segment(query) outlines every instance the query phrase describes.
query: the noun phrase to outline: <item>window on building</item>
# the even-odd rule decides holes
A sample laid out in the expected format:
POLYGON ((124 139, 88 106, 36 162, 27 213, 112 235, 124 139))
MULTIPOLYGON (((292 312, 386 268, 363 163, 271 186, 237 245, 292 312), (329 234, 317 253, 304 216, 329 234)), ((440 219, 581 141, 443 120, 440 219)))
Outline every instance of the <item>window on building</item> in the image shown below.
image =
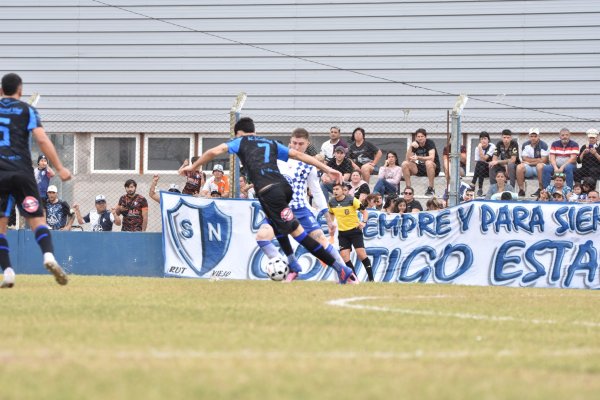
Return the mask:
POLYGON ((121 137, 112 137, 104 135, 102 136, 96 136, 92 138, 93 164, 92 171, 135 171, 138 159, 136 157, 138 145, 137 136, 121 137))
POLYGON ((174 172, 178 170, 185 159, 190 159, 193 151, 193 136, 189 135, 184 136, 164 135, 146 135, 146 145, 145 170, 150 171, 155 171, 174 172))

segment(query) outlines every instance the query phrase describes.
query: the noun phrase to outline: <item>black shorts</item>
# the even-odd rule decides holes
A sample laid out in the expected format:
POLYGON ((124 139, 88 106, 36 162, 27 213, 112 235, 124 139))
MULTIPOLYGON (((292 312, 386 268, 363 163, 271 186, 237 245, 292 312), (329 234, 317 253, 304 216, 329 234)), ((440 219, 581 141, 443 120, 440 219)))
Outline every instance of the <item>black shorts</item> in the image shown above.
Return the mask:
POLYGON ((281 234, 286 235, 292 232, 299 226, 299 222, 295 217, 289 205, 293 195, 292 188, 287 184, 275 184, 263 191, 259 192, 257 196, 263 210, 269 223, 274 229, 276 234, 281 234))
MULTIPOLYGON (((426 166, 423 162, 419 162, 421 163, 417 164, 417 172, 416 176, 422 177, 427 176, 427 173, 426 166)), ((436 164, 435 174, 436 178, 438 176, 440 172, 441 172, 439 167, 436 164)))
POLYGON ((9 217, 15 205, 19 208, 20 213, 25 217, 40 217, 44 215, 37 184, 32 171, 0 171, 0 217, 9 217))
POLYGON ((351 249, 353 246, 355 249, 360 248, 364 248, 364 241, 363 232, 359 228, 355 228, 347 231, 339 231, 338 236, 340 250, 351 249))

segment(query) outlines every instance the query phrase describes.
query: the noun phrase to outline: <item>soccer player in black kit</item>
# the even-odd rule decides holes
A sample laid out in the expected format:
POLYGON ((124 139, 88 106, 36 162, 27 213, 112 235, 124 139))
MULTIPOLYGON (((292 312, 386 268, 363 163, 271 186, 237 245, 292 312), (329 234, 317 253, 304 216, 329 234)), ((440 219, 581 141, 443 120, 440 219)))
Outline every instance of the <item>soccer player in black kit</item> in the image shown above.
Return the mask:
POLYGON ((205 164, 220 155, 227 152, 237 154, 248 172, 250 180, 254 185, 257 197, 266 216, 276 235, 278 241, 286 256, 292 255, 293 250, 287 234, 289 234, 315 256, 335 270, 338 274, 339 282, 343 284, 350 283, 355 284, 359 282, 352 270, 339 262, 316 241, 306 233, 294 215, 289 206, 293 192, 287 180, 279 171, 277 164, 277 158, 285 162, 290 157, 312 165, 329 174, 335 181, 339 181, 341 177, 340 173, 320 162, 315 158, 286 147, 273 140, 261 137, 256 135, 253 119, 245 117, 241 119, 235 124, 234 131, 236 138, 206 151, 196 162, 178 170, 183 175, 187 171, 192 171, 205 164))
POLYGON ((22 94, 22 79, 16 74, 10 73, 3 76, 1 81, 2 95, 0 102, 0 265, 3 271, 3 279, 0 288, 9 288, 14 286, 15 274, 10 262, 8 242, 6 237, 8 222, 12 208, 16 205, 21 213, 28 221, 34 233, 36 241, 42 250, 44 266, 52 273, 59 284, 66 285, 69 280, 53 255, 53 246, 49 230, 45 223, 45 218, 33 169, 29 144, 31 132, 42 153, 47 156, 61 180, 65 181, 71 178, 71 173, 61 163, 54 146, 46 134, 36 109, 24 102, 20 101, 22 94))

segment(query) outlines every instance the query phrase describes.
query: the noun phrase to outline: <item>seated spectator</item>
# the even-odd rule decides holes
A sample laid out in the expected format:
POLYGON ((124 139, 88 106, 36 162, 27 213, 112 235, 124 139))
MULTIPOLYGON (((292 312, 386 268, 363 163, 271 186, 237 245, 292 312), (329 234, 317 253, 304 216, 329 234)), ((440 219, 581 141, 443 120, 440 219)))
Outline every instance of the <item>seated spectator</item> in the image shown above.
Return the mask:
POLYGON ((117 214, 116 207, 109 210, 107 208, 107 203, 104 195, 97 195, 95 199, 95 209, 91 210, 84 216, 81 215, 79 205, 75 203, 73 206, 78 223, 82 225, 85 223, 90 223, 91 231, 99 232, 102 231, 112 231, 113 225, 121 226, 121 217, 117 214))
POLYGON ((582 189, 582 185, 580 183, 576 182, 573 187, 573 191, 568 199, 568 201, 573 202, 585 202, 587 199, 587 194, 583 193, 582 189))
MULTIPOLYGON (((336 146, 334 153, 334 157, 327 162, 328 166, 338 171, 342 174, 343 181, 350 181, 350 176, 354 169, 350 160, 346 157, 347 151, 344 147, 340 146, 336 146)), ((324 194, 327 201, 329 194, 333 192, 333 186, 334 182, 328 174, 323 174, 321 177, 321 186, 324 194)))
POLYGON ((490 142, 490 136, 486 131, 482 131, 479 136, 479 143, 475 150, 474 159, 476 163, 472 180, 472 187, 474 190, 477 183, 477 196, 479 197, 483 196, 483 180, 489 176, 489 162, 492 160, 495 149, 495 145, 490 142))
POLYGON ((400 214, 404 214, 406 211, 407 213, 407 203, 405 199, 403 198, 398 198, 396 199, 397 207, 397 213, 400 214))
POLYGON ((392 196, 388 196, 383 206, 383 211, 387 214, 393 214, 398 213, 398 204, 400 199, 397 197, 392 196))
POLYGON ((212 192, 216 191, 220 193, 221 197, 229 197, 230 189, 228 178, 224 174, 223 166, 219 164, 215 164, 213 168, 213 176, 207 180, 204 186, 201 191, 201 195, 204 197, 212 197, 212 192))
POLYGON ((45 206, 47 199, 47 190, 50 184, 50 180, 55 174, 53 170, 48 165, 48 161, 45 155, 40 154, 38 158, 38 166, 34 170, 34 175, 37 183, 40 196, 42 202, 42 206, 45 206))
POLYGON ((364 129, 358 127, 354 129, 351 137, 352 143, 349 149, 349 157, 359 170, 364 181, 369 182, 371 174, 375 172, 377 164, 382 156, 382 152, 372 143, 365 140, 366 135, 364 129))
POLYGON ((505 201, 518 200, 518 193, 514 192, 504 191, 506 192, 496 193, 492 196, 490 200, 494 200, 494 201, 498 200, 505 201))
POLYGON ((71 210, 71 208, 67 202, 59 199, 57 193, 57 187, 54 185, 49 185, 47 191, 47 201, 45 206, 46 216, 46 221, 49 228, 53 230, 71 230, 72 224, 75 218, 74 214, 71 210))
POLYGON ((211 198, 220 198, 222 197, 220 192, 217 190, 215 190, 211 192, 210 195, 211 198))
POLYGON ((563 202, 565 201, 565 198, 561 192, 554 192, 552 195, 552 201, 563 202))
POLYGON ((495 179, 496 183, 491 184, 486 195, 486 199, 490 199, 494 194, 508 191, 513 193, 514 189, 507 181, 507 176, 505 170, 499 169, 496 174, 495 179))
POLYGON ((562 193, 563 198, 569 198, 572 188, 565 184, 565 173, 555 173, 553 177, 554 182, 547 187, 546 190, 551 196, 555 193, 558 192, 562 193))
POLYGON ((427 176, 429 185, 424 196, 432 196, 435 194, 434 187, 434 178, 440 174, 440 163, 438 153, 434 142, 427 138, 427 133, 425 129, 420 128, 416 131, 415 140, 408 148, 406 156, 406 160, 402 162, 402 172, 407 186, 411 186, 411 175, 422 176, 427 176))
POLYGON ((327 163, 334 158, 334 151, 337 147, 341 147, 345 149, 345 153, 347 153, 349 148, 348 144, 341 138, 341 131, 339 127, 330 127, 330 139, 322 144, 320 153, 315 157, 323 162, 327 163))
POLYGON ((364 201, 362 203, 365 208, 375 210, 377 209, 377 202, 378 198, 377 194, 375 194, 371 193, 366 196, 364 201))
POLYGON ((547 202, 551 201, 551 196, 544 188, 540 193, 537 199, 536 200, 538 201, 547 202))
POLYGON ((549 154, 549 164, 544 166, 543 171, 543 186, 546 187, 550 184, 551 177, 557 173, 563 173, 566 178, 567 185, 570 187, 574 184, 574 170, 575 172, 579 147, 577 143, 570 139, 570 132, 566 127, 560 130, 560 139, 551 144, 549 154))
POLYGON ((598 130, 592 128, 587 131, 588 143, 581 146, 577 159, 577 163, 581 163, 581 167, 576 169, 574 173, 574 181, 578 182, 587 177, 593 179, 593 186, 595 186, 596 181, 600 179, 600 148, 598 142, 597 143, 598 130))
POLYGON ((435 197, 431 197, 433 198, 428 199, 426 203, 426 211, 432 211, 441 210, 445 208, 445 206, 442 200, 435 197))
POLYGON ((373 193, 379 193, 384 195, 389 194, 397 194, 399 190, 399 187, 402 176, 402 169, 399 165, 397 154, 393 151, 388 151, 386 157, 384 164, 379 170, 378 180, 374 187, 373 193))
MULTIPOLYGON (((199 195, 201 189, 205 183, 206 179, 206 174, 199 170, 194 170, 196 171, 185 172, 186 182, 182 192, 184 194, 195 195, 199 195)), ((189 161, 186 159, 183 163, 180 169, 188 165, 189 165, 189 161)), ((200 157, 192 157, 192 164, 200 157)))
MULTIPOLYGON (((450 160, 451 144, 444 146, 442 160, 443 158, 443 167, 446 180, 446 188, 443 199, 447 199, 448 190, 450 182, 450 160)), ((466 173, 466 146, 461 144, 460 149, 460 157, 459 166, 460 170, 459 173, 461 177, 464 177, 466 173)))
POLYGON ((525 178, 537 178, 538 182, 538 189, 530 196, 537 197, 543 188, 542 177, 543 168, 547 164, 549 151, 548 146, 545 142, 539 139, 539 128, 531 128, 529 131, 529 140, 522 144, 522 162, 516 166, 516 177, 519 190, 518 195, 522 197, 525 196, 525 178))
POLYGON ((490 184, 496 184, 495 178, 498 170, 504 170, 507 174, 509 178, 511 187, 514 187, 516 178, 516 166, 519 162, 519 154, 518 143, 512 139, 512 132, 508 129, 504 129, 502 132, 502 140, 497 143, 492 160, 489 164, 490 169, 489 172, 490 184))
POLYGON ((591 178, 587 177, 582 180, 581 186, 582 190, 582 194, 586 196, 586 199, 590 191, 594 189, 595 185, 595 181, 591 178))
POLYGON ((591 190, 588 194, 587 198, 587 202, 590 203, 600 203, 599 192, 595 190, 591 190))
POLYGON ((240 198, 247 199, 254 199, 256 198, 255 191, 253 185, 254 184, 249 183, 246 177, 247 176, 242 175, 239 177, 240 191, 240 198))
POLYGON ((467 189, 462 197, 462 201, 460 202, 466 202, 471 201, 474 199, 475 195, 475 191, 472 189, 467 189))
POLYGON ((350 187, 348 195, 352 196, 358 199, 362 203, 368 194, 370 194, 370 189, 368 183, 363 180, 359 171, 353 171, 351 175, 350 182, 349 181, 350 187))
POLYGON ((411 213, 420 212, 418 211, 423 211, 423 208, 421 204, 418 200, 414 199, 414 190, 411 186, 406 186, 403 193, 403 197, 406 202, 406 212, 411 213))

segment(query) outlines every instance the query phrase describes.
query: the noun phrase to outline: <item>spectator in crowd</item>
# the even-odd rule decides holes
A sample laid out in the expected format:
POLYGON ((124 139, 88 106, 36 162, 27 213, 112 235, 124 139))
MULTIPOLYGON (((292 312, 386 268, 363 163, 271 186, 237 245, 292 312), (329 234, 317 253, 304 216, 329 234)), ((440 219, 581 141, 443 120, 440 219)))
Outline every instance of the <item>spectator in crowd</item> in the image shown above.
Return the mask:
POLYGON ((600 203, 599 192, 595 190, 591 190, 588 194, 587 198, 587 202, 592 203, 600 203))
POLYGON ((491 184, 486 195, 486 199, 491 199, 494 194, 498 193, 509 192, 513 192, 514 188, 507 182, 507 174, 503 169, 499 169, 496 174, 495 179, 496 183, 491 184))
MULTIPOLYGON (((198 170, 186 172, 185 174, 186 182, 184 187, 182 191, 183 194, 193 195, 198 196, 206 180, 206 174, 198 169, 198 170)), ((180 169, 190 164, 187 158, 183 163, 180 169)), ((196 156, 192 158, 192 164, 199 158, 196 156)))
POLYGON ((406 160, 402 162, 402 172, 407 186, 411 186, 411 175, 424 176, 428 177, 428 187, 424 196, 432 196, 435 194, 434 187, 434 178, 440 174, 440 162, 437 150, 435 144, 431 139, 427 139, 427 132, 423 127, 416 130, 415 139, 408 148, 406 156, 406 160))
POLYGON ((344 148, 346 154, 349 148, 347 143, 341 137, 341 131, 339 127, 334 126, 330 128, 329 135, 330 139, 322 144, 320 153, 316 156, 319 160, 324 162, 328 164, 330 160, 334 159, 334 150, 337 150, 338 146, 344 148))
POLYGON ((584 178, 583 178, 581 185, 582 189, 582 194, 586 196, 586 199, 588 194, 588 193, 595 188, 595 182, 592 178, 588 177, 584 178))
POLYGON ((245 175, 241 175, 239 178, 240 192, 240 198, 247 199, 254 199, 257 197, 256 196, 253 184, 249 183, 247 178, 245 175))
MULTIPOLYGON (((150 198, 158 203, 160 203, 160 196, 156 191, 156 187, 159 180, 159 176, 158 175, 154 175, 150 187, 149 192, 149 196, 150 198)), ((171 184, 168 190, 168 192, 179 193, 181 193, 177 184, 171 184)), ((186 163, 184 166, 187 165, 186 163)), ((119 225, 121 224, 116 224, 119 225)))
POLYGON ((410 186, 406 186, 403 193, 404 199, 406 203, 406 212, 411 213, 420 212, 418 211, 423 211, 423 208, 420 202, 414 198, 414 189, 410 186))
POLYGON ((54 230, 71 230, 72 224, 74 220, 74 215, 71 210, 71 208, 67 202, 58 198, 57 191, 57 187, 54 185, 49 185, 47 191, 47 201, 45 206, 46 216, 46 222, 49 227, 54 230))
POLYGON ((442 200, 435 197, 431 197, 433 198, 428 199, 426 203, 426 210, 428 211, 432 211, 441 210, 445 208, 445 206, 442 200))
POLYGON ((472 189, 470 188, 466 190, 465 191, 462 197, 462 201, 460 202, 466 202, 471 201, 473 200, 475 196, 475 191, 472 189))
POLYGON ((537 199, 535 200, 543 202, 547 202, 551 201, 551 196, 544 188, 540 193, 537 199))
POLYGON ((42 205, 45 205, 47 201, 47 190, 50 184, 50 180, 55 174, 53 170, 49 167, 47 158, 43 153, 38 156, 37 168, 34 169, 34 174, 38 187, 42 203, 42 205))
POLYGON ((222 164, 215 164, 212 172, 213 176, 207 180, 204 186, 201 191, 201 195, 204 197, 212 196, 212 191, 218 191, 221 195, 221 197, 229 197, 230 188, 229 184, 228 179, 224 174, 224 170, 222 164))
MULTIPOLYGON (((511 192, 502 192, 500 195, 500 196, 499 200, 504 201, 516 200, 519 198, 512 195, 515 193, 511 192)), ((494 197, 493 200, 495 200, 494 197)))
POLYGON ((555 192, 553 193, 552 194, 552 201, 560 202, 564 202, 565 201, 565 197, 563 196, 562 192, 555 192))
POLYGON ((117 210, 113 207, 110 211, 107 208, 106 196, 100 194, 95 197, 95 209, 89 211, 86 215, 82 217, 79 205, 74 203, 73 208, 78 222, 81 226, 85 223, 90 223, 91 231, 112 231, 113 225, 121 226, 121 217, 117 214, 117 210))
POLYGON ((364 129, 358 127, 354 129, 351 137, 352 143, 349 150, 349 157, 359 170, 364 181, 369 182, 371 174, 378 171, 375 170, 378 162, 382 156, 382 151, 379 149, 372 143, 365 140, 366 137, 364 129))
POLYGON ((543 188, 542 177, 542 172, 544 167, 548 162, 549 149, 547 144, 538 137, 540 133, 539 128, 531 128, 529 131, 529 140, 523 143, 521 156, 522 162, 516 166, 516 177, 519 190, 518 195, 521 197, 525 196, 525 178, 537 178, 538 182, 538 189, 530 196, 537 197, 543 188))
POLYGON ((397 213, 400 214, 404 214, 406 211, 407 213, 407 203, 405 199, 403 198, 397 198, 396 203, 397 201, 397 213))
POLYGON ((368 183, 363 180, 359 171, 353 171, 351 175, 350 182, 350 188, 348 194, 358 199, 362 203, 368 194, 370 194, 370 189, 368 183))
MULTIPOLYGON (((346 157, 347 149, 342 146, 337 146, 335 149, 333 158, 327 162, 327 166, 328 166, 340 172, 342 176, 343 181, 349 181, 352 173, 354 169, 350 160, 346 157)), ((324 195, 328 201, 329 194, 333 192, 333 181, 328 174, 323 174, 321 177, 321 185, 324 195)))
POLYGON ((587 130, 588 143, 581 146, 577 159, 577 163, 581 163, 581 167, 576 169, 574 173, 574 181, 579 182, 584 178, 588 177, 594 180, 594 187, 596 181, 600 179, 600 148, 597 139, 599 131, 593 128, 587 130))
POLYGON ((220 192, 218 190, 214 190, 210 193, 210 197, 213 198, 220 198, 222 197, 220 192))
POLYGON ((558 173, 563 173, 566 177, 567 185, 571 187, 574 182, 574 176, 579 148, 578 144, 571 139, 569 129, 563 128, 560 132, 560 139, 551 144, 549 154, 549 164, 544 166, 543 171, 543 186, 547 187, 550 183, 552 175, 558 173))
POLYGON ((554 174, 552 178, 554 181, 554 183, 549 185, 545 190, 552 196, 556 192, 561 192, 564 198, 569 198, 570 194, 572 190, 571 187, 565 184, 565 173, 559 172, 554 174))
POLYGON ((362 203, 365 208, 375 210, 377 209, 377 204, 376 206, 378 196, 376 194, 372 193, 365 197, 365 199, 362 203))
POLYGON ((398 204, 400 199, 398 197, 392 196, 388 196, 383 206, 383 211, 387 214, 393 214, 398 213, 398 204))
POLYGON ((581 183, 575 182, 573 188, 572 192, 568 200, 568 201, 573 202, 585 202, 587 199, 587 194, 583 193, 581 183))
POLYGON ((124 185, 126 192, 119 200, 117 206, 115 207, 118 215, 122 216, 122 226, 121 231, 128 232, 143 232, 147 230, 148 216, 148 203, 145 197, 136 193, 137 187, 136 181, 132 179, 128 179, 124 185))
MULTIPOLYGON (((448 189, 450 182, 450 160, 451 144, 447 144, 443 149, 443 154, 442 158, 443 160, 443 166, 446 182, 446 187, 444 195, 444 199, 447 199, 448 195, 448 189)), ((466 146, 461 144, 460 149, 460 155, 459 166, 460 170, 459 172, 461 177, 464 177, 466 173, 466 146)))
POLYGON ((514 188, 516 177, 516 166, 519 162, 519 154, 518 143, 512 139, 512 131, 508 129, 504 129, 502 132, 502 140, 497 143, 492 160, 489 164, 490 171, 489 169, 490 184, 496 184, 495 178, 498 170, 504 170, 508 175, 510 181, 510 185, 514 188))
POLYGON ((400 182, 402 177, 402 169, 399 165, 397 154, 393 151, 388 151, 386 155, 386 159, 383 166, 379 170, 378 180, 375 185, 373 192, 385 195, 388 194, 397 194, 399 191, 400 182))
POLYGON ((495 149, 495 145, 490 142, 490 137, 487 131, 482 131, 479 136, 479 143, 475 150, 474 159, 476 163, 472 180, 472 187, 474 190, 477 183, 477 197, 483 197, 483 180, 488 177, 490 168, 488 163, 492 160, 495 149))

